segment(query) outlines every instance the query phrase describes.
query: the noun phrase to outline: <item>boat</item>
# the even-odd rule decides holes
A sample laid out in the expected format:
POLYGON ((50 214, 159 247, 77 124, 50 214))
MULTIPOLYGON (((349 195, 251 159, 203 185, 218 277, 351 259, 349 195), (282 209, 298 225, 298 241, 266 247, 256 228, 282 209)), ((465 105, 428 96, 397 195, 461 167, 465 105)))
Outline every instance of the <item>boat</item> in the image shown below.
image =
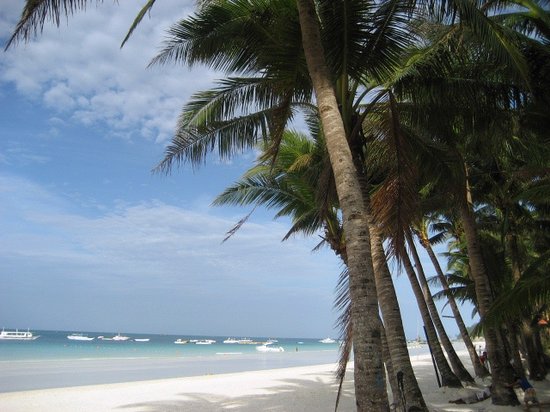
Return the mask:
POLYGON ((81 333, 72 333, 74 334, 67 335, 67 339, 71 340, 82 341, 91 341, 95 339, 94 337, 89 337, 81 333))
POLYGON ((97 339, 101 340, 105 340, 110 341, 114 339, 112 338, 107 338, 103 336, 98 336, 97 339))
POLYGON ((235 344, 239 343, 239 340, 232 338, 228 338, 222 342, 225 344, 235 344))
POLYGON ((198 340, 194 343, 197 345, 209 345, 216 342, 215 340, 205 339, 203 340, 198 340))
POLYGON ((148 338, 135 338, 134 341, 137 342, 148 342, 151 340, 148 338))
POLYGON ((256 343, 251 340, 253 339, 246 338, 242 338, 240 339, 239 339, 237 343, 240 344, 253 344, 256 343))
POLYGON ((20 332, 17 328, 15 331, 11 331, 2 329, 0 333, 0 339, 7 340, 33 340, 37 339, 40 335, 33 335, 33 333, 28 330, 20 332))
POLYGON ((270 338, 265 342, 270 343, 278 343, 278 340, 273 338, 270 338))
POLYGON ((324 338, 326 339, 319 340, 319 342, 325 344, 330 344, 335 343, 337 342, 333 339, 331 338, 324 338))
POLYGON ((280 346, 274 346, 271 344, 265 343, 267 344, 256 346, 256 350, 260 352, 284 352, 284 348, 280 346))
POLYGON ((185 339, 178 338, 175 342, 174 340, 174 344, 186 344, 190 341, 186 340, 183 340, 185 339))
POLYGON ((128 336, 124 336, 120 335, 120 332, 119 334, 113 337, 112 340, 117 341, 126 341, 130 339, 128 336))

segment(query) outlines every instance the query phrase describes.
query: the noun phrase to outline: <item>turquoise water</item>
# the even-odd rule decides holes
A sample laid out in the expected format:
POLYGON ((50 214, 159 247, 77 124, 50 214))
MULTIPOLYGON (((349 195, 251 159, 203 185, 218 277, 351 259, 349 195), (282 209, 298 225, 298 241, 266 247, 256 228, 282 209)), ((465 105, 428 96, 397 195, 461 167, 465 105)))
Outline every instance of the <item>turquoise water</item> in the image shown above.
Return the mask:
MULTIPOLYGON (((112 337, 117 334, 112 332, 81 332, 90 337, 95 337, 94 341, 76 341, 67 339, 68 331, 32 331, 34 335, 40 335, 38 339, 31 341, 18 341, 0 340, 0 361, 31 360, 63 360, 72 359, 135 358, 198 357, 242 355, 261 355, 256 349, 256 344, 223 344, 227 336, 159 335, 153 334, 122 334, 131 338, 127 341, 98 340, 98 336, 112 337), (198 345, 191 343, 179 345, 173 343, 178 338, 187 340, 196 339, 211 339, 217 342, 210 345, 198 345), (134 338, 149 338, 150 342, 135 342, 134 338)), ((273 345, 283 347, 285 352, 308 351, 337 351, 339 344, 320 344, 317 339, 295 338, 281 338, 273 345)), ((268 337, 246 337, 258 342, 265 342, 268 337)))
MULTIPOLYGON (((224 344, 226 337, 214 336, 159 335, 149 334, 123 334, 132 340, 124 341, 97 340, 97 336, 111 337, 117 334, 107 332, 83 333, 96 338, 92 341, 75 341, 67 339, 68 331, 31 331, 40 338, 33 341, 12 341, 0 340, 0 392, 5 392, 145 380, 271 369, 322 364, 336 363, 338 355, 338 344, 322 344, 316 339, 287 338, 278 340, 275 345, 284 347, 285 352, 267 353, 256 351, 256 345, 224 344), (209 345, 197 345, 190 343, 183 345, 173 344, 178 339, 214 339, 216 343, 209 345), (134 338, 149 338, 150 342, 135 342, 134 338)), ((266 337, 249 337, 256 342, 267 341, 266 337)))

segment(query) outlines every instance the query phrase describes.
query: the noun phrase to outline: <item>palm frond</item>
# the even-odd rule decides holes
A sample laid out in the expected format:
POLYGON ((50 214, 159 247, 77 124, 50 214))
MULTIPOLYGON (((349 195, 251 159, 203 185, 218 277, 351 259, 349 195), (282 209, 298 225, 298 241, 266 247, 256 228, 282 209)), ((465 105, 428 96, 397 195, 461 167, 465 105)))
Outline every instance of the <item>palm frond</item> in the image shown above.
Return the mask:
POLYGON ((340 330, 340 339, 343 343, 340 347, 338 366, 336 373, 336 377, 339 383, 335 405, 335 411, 337 411, 341 395, 342 387, 348 363, 350 358, 352 346, 352 337, 351 306, 349 291, 349 274, 346 266, 340 274, 335 291, 334 308, 340 312, 337 322, 337 326, 340 330))
POLYGON ((128 40, 137 26, 138 26, 147 12, 150 12, 156 0, 148 0, 147 2, 139 12, 129 29, 128 32, 122 42, 120 47, 122 48, 128 40))
POLYGON ((373 213, 390 240, 389 252, 398 259, 405 253, 405 240, 404 233, 410 226, 416 215, 418 201, 416 188, 416 166, 410 157, 412 152, 399 119, 399 110, 393 94, 389 92, 389 100, 385 107, 379 106, 383 110, 378 118, 370 117, 366 125, 366 134, 375 136, 375 140, 384 141, 384 146, 378 146, 384 153, 381 157, 387 165, 387 175, 374 191, 371 202, 373 213))
POLYGON ((550 300, 550 278, 548 274, 550 258, 550 250, 546 252, 533 261, 523 273, 521 277, 512 290, 498 297, 483 320, 487 324, 499 324, 506 319, 515 318, 520 318, 526 313, 532 315, 537 308, 550 300))
MULTIPOLYGON (((28 41, 42 32, 45 22, 49 20, 59 27, 62 16, 69 17, 79 10, 85 10, 87 5, 92 0, 27 0, 20 18, 12 35, 5 46, 5 50, 20 40, 28 41)), ((97 4, 103 0, 96 0, 97 4)))

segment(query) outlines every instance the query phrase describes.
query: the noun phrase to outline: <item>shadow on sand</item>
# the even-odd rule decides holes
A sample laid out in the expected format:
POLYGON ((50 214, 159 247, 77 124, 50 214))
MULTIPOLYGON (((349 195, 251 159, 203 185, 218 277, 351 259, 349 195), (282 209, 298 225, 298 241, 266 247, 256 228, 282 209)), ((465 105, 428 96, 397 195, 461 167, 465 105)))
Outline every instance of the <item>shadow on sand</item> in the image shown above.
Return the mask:
MULTIPOLYGON (((261 388, 261 394, 247 394, 240 396, 229 396, 206 392, 198 393, 180 393, 181 399, 169 399, 123 405, 117 409, 145 412, 160 412, 183 411, 187 412, 202 411, 220 411, 224 410, 252 412, 265 411, 333 411, 338 387, 333 374, 326 374, 320 376, 316 373, 317 379, 288 379, 280 380, 280 385, 261 388)), ((344 384, 340 404, 342 410, 349 410, 354 404, 353 388, 351 380, 347 379, 344 384)), ((216 392, 215 388, 210 392, 216 392)))

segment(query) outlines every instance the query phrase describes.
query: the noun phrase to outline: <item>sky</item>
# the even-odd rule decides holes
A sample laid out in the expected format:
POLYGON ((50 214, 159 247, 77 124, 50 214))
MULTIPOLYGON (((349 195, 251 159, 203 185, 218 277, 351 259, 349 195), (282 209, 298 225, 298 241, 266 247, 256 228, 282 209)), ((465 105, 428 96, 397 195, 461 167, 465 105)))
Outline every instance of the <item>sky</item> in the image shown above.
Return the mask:
MULTIPOLYGON (((289 227, 288 220, 273 220, 274 212, 258 208, 247 223, 229 241, 222 243, 226 232, 252 209, 244 207, 211 207, 212 200, 251 166, 256 156, 252 151, 223 162, 213 156, 198 170, 183 164, 167 176, 152 173, 171 137, 181 108, 193 93, 209 88, 220 75, 204 67, 162 66, 147 68, 149 61, 158 52, 168 26, 193 11, 193 1, 165 0, 157 3, 122 50, 119 46, 140 6, 134 2, 90 2, 86 12, 77 13, 57 27, 47 23, 41 36, 28 43, 19 43, 0 56, 0 327, 80 331, 99 331, 231 336, 314 337, 339 336, 335 324, 338 314, 333 308, 334 290, 342 265, 329 249, 312 252, 320 237, 297 237, 281 242, 289 227)), ((408 338, 416 338, 421 321, 405 274, 394 277, 408 338)), ((23 0, 4 2, 0 11, 0 42, 4 46, 22 11, 23 0)), ((452 320, 443 319, 452 338, 458 333, 452 320)), ((469 307, 462 311, 467 324, 472 324, 469 307)), ((428 277, 434 275, 430 264, 426 263, 428 277)))

